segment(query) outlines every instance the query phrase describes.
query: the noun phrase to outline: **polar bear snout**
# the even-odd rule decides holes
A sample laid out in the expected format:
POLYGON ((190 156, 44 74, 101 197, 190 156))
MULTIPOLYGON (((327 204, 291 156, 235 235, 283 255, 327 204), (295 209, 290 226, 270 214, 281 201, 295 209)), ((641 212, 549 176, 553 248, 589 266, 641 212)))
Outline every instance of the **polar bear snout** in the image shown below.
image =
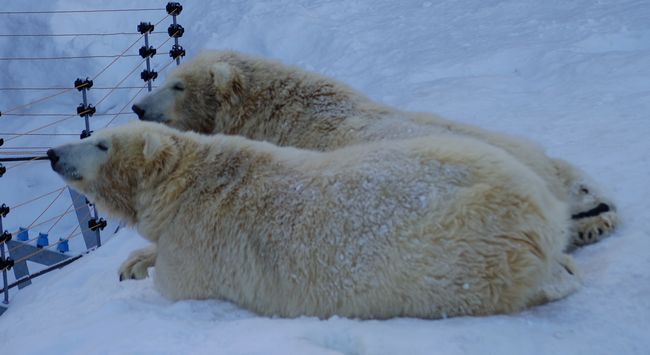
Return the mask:
POLYGON ((144 120, 145 115, 146 111, 142 108, 136 104, 132 106, 132 109, 135 114, 136 112, 136 114, 140 120, 144 120))
MULTIPOLYGON (((67 180, 81 180, 82 177, 77 168, 71 161, 71 159, 62 159, 62 147, 55 149, 50 149, 47 151, 47 155, 50 161, 51 166, 52 170, 53 170, 67 180)), ((63 153, 64 158, 67 154, 63 153)))
POLYGON ((164 110, 168 105, 156 105, 152 104, 153 95, 149 98, 146 98, 142 101, 138 103, 133 105, 131 109, 137 115, 139 120, 144 121, 156 122, 161 123, 166 123, 168 120, 164 110))
POLYGON ((169 111, 172 107, 174 103, 182 93, 182 90, 174 89, 177 85, 171 87, 167 84, 144 97, 133 105, 131 108, 133 112, 137 115, 140 120, 162 123, 166 123, 169 119, 169 111))
POLYGON ((100 168, 108 159, 108 152, 110 144, 107 140, 88 138, 81 142, 59 146, 48 150, 47 153, 52 169, 60 175, 65 181, 77 181, 89 179, 92 180, 96 177, 100 168))
POLYGON ((56 153, 54 149, 48 149, 47 154, 48 159, 49 159, 52 166, 54 169, 54 166, 59 159, 59 157, 56 153))

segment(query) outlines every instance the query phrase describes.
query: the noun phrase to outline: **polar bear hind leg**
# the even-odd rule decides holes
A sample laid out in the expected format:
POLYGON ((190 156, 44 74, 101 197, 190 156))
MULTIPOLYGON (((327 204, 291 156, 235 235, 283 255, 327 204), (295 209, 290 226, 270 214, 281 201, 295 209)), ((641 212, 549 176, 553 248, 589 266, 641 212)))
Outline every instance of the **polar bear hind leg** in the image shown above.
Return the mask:
POLYGON ((582 172, 565 161, 558 159, 554 159, 553 162, 556 167, 558 175, 567 188, 568 194, 568 201, 571 213, 571 233, 570 246, 582 246, 595 243, 599 241, 612 232, 616 227, 619 221, 614 203, 603 195, 595 184, 582 172))

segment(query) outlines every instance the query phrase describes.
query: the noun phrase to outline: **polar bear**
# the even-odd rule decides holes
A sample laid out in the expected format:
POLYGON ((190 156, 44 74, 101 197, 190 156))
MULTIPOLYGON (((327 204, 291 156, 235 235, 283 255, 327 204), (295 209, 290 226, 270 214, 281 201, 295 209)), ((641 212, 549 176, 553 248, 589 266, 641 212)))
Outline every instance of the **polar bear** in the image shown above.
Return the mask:
POLYGON ((569 204, 572 226, 567 243, 570 247, 594 243, 613 230, 618 221, 614 205, 585 174, 563 160, 549 158, 540 147, 520 139, 452 121, 427 113, 404 112, 375 102, 345 85, 325 77, 272 61, 229 51, 208 51, 183 64, 170 75, 163 86, 134 105, 133 109, 142 120, 160 122, 182 130, 191 130, 202 133, 220 133, 242 135, 251 139, 268 141, 278 145, 325 151, 363 142, 408 138, 439 134, 451 134, 476 138, 508 152, 530 168, 545 181, 551 192, 559 199, 569 204))
POLYGON ((563 252, 568 225, 567 204, 555 198, 540 177, 504 151, 474 139, 445 135, 352 146, 328 152, 314 152, 226 135, 205 136, 192 132, 182 132, 156 123, 136 122, 102 131, 85 140, 48 150, 53 169, 71 186, 86 194, 100 209, 135 226, 141 235, 153 243, 157 252, 154 283, 163 295, 174 300, 215 298, 228 300, 263 315, 289 317, 305 315, 326 318, 335 315, 362 319, 400 317, 437 318, 447 316, 492 314, 518 311, 526 307, 565 297, 580 285, 571 257, 563 252))

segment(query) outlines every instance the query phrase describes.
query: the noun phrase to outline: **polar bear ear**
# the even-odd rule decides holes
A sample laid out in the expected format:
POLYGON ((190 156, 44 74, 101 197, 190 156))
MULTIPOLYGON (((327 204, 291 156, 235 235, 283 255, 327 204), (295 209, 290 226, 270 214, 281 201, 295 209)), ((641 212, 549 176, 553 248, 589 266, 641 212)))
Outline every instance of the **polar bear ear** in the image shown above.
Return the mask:
POLYGON ((146 132, 143 134, 144 142, 143 155, 146 160, 151 160, 164 148, 166 139, 159 134, 155 134, 151 132, 146 132))
POLYGON ((243 81, 239 71, 237 68, 230 64, 225 62, 216 62, 210 69, 210 73, 214 86, 230 99, 233 99, 240 96, 243 91, 243 81))

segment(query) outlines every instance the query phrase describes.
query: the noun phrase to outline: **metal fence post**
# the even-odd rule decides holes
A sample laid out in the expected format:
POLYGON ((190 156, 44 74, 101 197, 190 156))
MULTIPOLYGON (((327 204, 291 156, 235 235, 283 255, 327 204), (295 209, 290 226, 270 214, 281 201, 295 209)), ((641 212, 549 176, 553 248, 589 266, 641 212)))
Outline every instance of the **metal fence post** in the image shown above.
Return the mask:
POLYGON ((174 44, 171 49, 169 53, 172 58, 176 61, 177 66, 180 65, 180 58, 186 56, 186 51, 179 44, 178 38, 182 37, 184 33, 184 28, 177 23, 177 16, 182 12, 183 8, 181 4, 177 2, 169 2, 166 6, 166 10, 168 14, 172 16, 173 22, 168 29, 168 35, 174 38, 174 44))

